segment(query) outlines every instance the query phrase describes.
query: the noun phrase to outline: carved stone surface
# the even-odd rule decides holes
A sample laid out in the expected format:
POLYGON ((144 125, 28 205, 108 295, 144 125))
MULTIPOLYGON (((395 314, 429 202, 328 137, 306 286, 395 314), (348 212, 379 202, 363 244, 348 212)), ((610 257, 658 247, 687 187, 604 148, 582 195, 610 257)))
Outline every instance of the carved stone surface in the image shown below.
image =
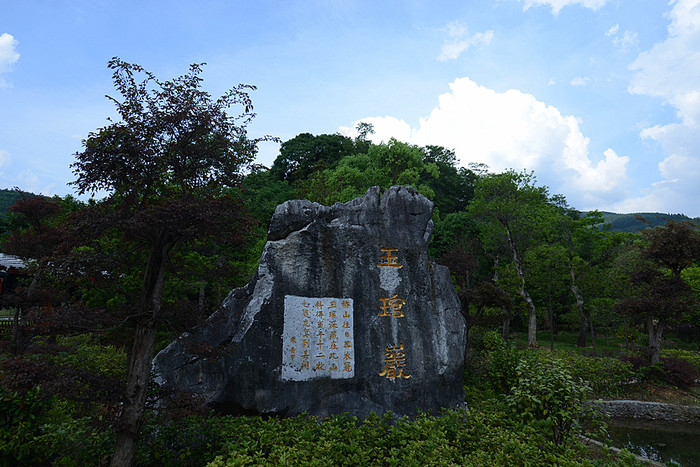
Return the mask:
POLYGON ((362 417, 371 411, 413 415, 419 409, 426 411, 457 407, 463 403, 462 373, 464 368, 465 322, 447 269, 432 262, 426 254, 432 229, 433 203, 411 188, 395 185, 381 195, 378 187, 371 188, 364 197, 329 207, 301 200, 287 201, 275 210, 257 273, 247 286, 233 291, 201 329, 182 335, 154 358, 156 382, 201 395, 209 404, 227 410, 294 415, 305 411, 322 416, 345 412, 362 417), (351 313, 342 318, 343 311, 351 313))

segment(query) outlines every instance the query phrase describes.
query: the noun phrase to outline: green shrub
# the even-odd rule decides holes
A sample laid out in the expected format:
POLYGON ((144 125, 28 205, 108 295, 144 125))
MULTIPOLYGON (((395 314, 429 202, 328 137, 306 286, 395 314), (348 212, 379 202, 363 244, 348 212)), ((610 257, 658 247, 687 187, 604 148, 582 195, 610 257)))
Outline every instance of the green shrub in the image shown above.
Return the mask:
POLYGON ((72 352, 63 352, 55 357, 57 363, 65 363, 75 367, 109 375, 122 379, 126 377, 127 363, 127 357, 126 352, 111 345, 101 345, 93 334, 85 334, 73 336, 61 336, 57 338, 57 343, 62 346, 69 348, 72 352))
POLYGON ((488 331, 483 333, 482 337, 483 349, 488 351, 492 351, 500 347, 505 346, 506 342, 503 338, 500 332, 494 331, 488 331))
POLYGON ((700 351, 694 351, 678 349, 662 349, 660 353, 661 357, 671 358, 675 358, 684 360, 691 364, 695 369, 698 374, 700 374, 700 351))
POLYGON ((423 414, 412 420, 405 418, 395 420, 389 413, 381 417, 373 415, 362 421, 354 417, 338 416, 324 419, 302 416, 286 419, 262 419, 258 417, 224 417, 221 430, 226 433, 223 453, 218 454, 208 465, 215 467, 246 465, 316 465, 320 466, 415 465, 585 465, 578 444, 554 446, 535 425, 525 423, 513 424, 511 416, 496 403, 487 410, 449 411, 439 416, 423 414))
POLYGON ((548 438, 559 446, 580 428, 579 420, 584 413, 584 402, 591 389, 580 380, 576 381, 560 362, 555 360, 545 362, 534 359, 522 359, 517 368, 518 381, 507 398, 507 402, 513 416, 527 423, 534 422, 542 427, 548 434, 548 438))
POLYGON ((51 399, 44 395, 39 387, 34 388, 22 394, 17 391, 10 391, 4 387, 0 387, 0 465, 30 465, 39 463, 43 460, 42 453, 36 450, 35 440, 40 433, 42 425, 48 421, 48 413, 51 406, 51 399))
POLYGON ((42 434, 38 436, 35 441, 51 460, 51 465, 62 466, 79 466, 103 464, 109 459, 113 449, 114 442, 111 432, 97 427, 93 417, 85 417, 73 418, 67 415, 62 407, 55 407, 51 412, 51 421, 43 425, 41 430, 42 434))
POLYGON ((72 466, 95 465, 109 454, 113 445, 109 434, 94 427, 90 417, 75 419, 71 417, 67 403, 46 395, 38 386, 23 394, 0 387, 0 465, 51 465, 72 466))
POLYGON ((648 337, 639 332, 639 330, 634 327, 628 326, 627 327, 623 326, 618 326, 615 331, 615 336, 624 341, 626 332, 627 336, 627 341, 632 343, 637 342, 641 338, 643 339, 648 337))
POLYGON ((493 350, 485 355, 485 373, 486 383, 498 394, 507 394, 516 382, 518 378, 517 367, 524 354, 513 345, 502 340, 500 344, 493 350))
POLYGON ((568 369, 575 380, 582 379, 592 390, 592 395, 596 397, 617 395, 624 389, 624 385, 635 378, 636 374, 631 362, 612 357, 599 357, 583 356, 573 351, 559 351, 555 357, 550 357, 550 353, 541 352, 539 356, 540 359, 556 358, 568 369))

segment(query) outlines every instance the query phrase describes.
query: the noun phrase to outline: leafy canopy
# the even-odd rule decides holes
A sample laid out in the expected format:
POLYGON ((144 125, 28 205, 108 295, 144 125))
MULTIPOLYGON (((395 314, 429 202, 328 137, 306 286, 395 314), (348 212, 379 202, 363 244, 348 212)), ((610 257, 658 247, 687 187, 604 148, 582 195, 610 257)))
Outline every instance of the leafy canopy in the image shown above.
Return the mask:
POLYGON ((239 84, 214 101, 201 87, 201 73, 203 64, 193 64, 185 75, 163 82, 139 65, 127 63, 115 57, 108 64, 113 71, 113 81, 121 98, 106 96, 115 103, 121 119, 91 133, 84 142, 84 150, 76 154, 77 160, 71 167, 78 178, 74 183, 80 194, 89 193, 94 194, 102 190, 136 201, 145 201, 154 197, 178 195, 187 197, 198 190, 213 190, 221 186, 232 186, 239 181, 240 171, 254 159, 257 142, 272 139, 268 137, 252 140, 247 137, 246 126, 254 116, 252 103, 248 91, 254 90, 255 86, 239 84), (229 115, 226 110, 235 105, 243 106, 239 115, 229 115))

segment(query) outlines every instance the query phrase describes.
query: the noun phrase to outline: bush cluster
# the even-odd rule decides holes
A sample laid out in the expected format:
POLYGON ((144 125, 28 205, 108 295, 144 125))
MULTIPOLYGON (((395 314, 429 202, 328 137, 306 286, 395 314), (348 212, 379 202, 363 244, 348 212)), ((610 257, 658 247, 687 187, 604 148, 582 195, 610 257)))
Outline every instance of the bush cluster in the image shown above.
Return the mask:
POLYGON ((178 421, 175 425, 148 438, 141 450, 140 465, 201 465, 204 461, 215 467, 245 465, 430 465, 586 465, 586 461, 576 461, 582 458, 579 445, 556 446, 544 437, 537 427, 528 424, 516 425, 505 411, 495 409, 488 411, 450 411, 438 416, 422 414, 413 421, 404 418, 396 420, 390 413, 382 417, 372 415, 363 421, 346 415, 323 419, 303 415, 286 419, 251 417, 219 417, 208 420, 216 429, 202 428, 201 420, 191 419, 178 421), (199 449, 212 441, 203 439, 214 432, 217 441, 208 449, 199 449), (201 433, 204 437, 198 437, 193 441, 180 433, 201 433), (148 452, 159 453, 157 458, 148 456, 148 452))
POLYGON ((49 395, 38 386, 24 392, 0 387, 0 465, 97 465, 109 457, 112 447, 112 440, 109 432, 100 428, 92 417, 75 417, 70 404, 49 395))
POLYGON ((621 356, 620 359, 631 364, 636 376, 639 381, 664 384, 686 389, 692 387, 698 379, 698 370, 695 364, 697 361, 697 352, 692 352, 675 349, 672 351, 667 351, 661 355, 678 355, 682 358, 667 356, 660 357, 660 363, 653 365, 649 365, 649 357, 643 353, 637 354, 626 354, 621 356))
MULTIPOLYGON (((597 357, 583 356, 573 351, 561 351, 556 353, 556 358, 569 370, 573 378, 582 380, 591 388, 593 397, 605 397, 616 396, 624 389, 625 385, 637 377, 631 362, 612 357, 597 357)), ((549 352, 540 352, 540 359, 551 358, 549 352)))
POLYGON ((565 368, 563 363, 557 360, 543 361, 533 358, 522 358, 517 367, 517 383, 511 390, 507 400, 508 406, 513 417, 526 422, 532 422, 541 427, 551 441, 559 446, 580 430, 580 420, 585 417, 584 403, 590 390, 581 379, 575 380, 565 368))
POLYGON ((687 361, 694 368, 696 373, 700 375, 700 351, 694 351, 679 349, 662 349, 660 353, 661 358, 672 358, 681 359, 687 361))

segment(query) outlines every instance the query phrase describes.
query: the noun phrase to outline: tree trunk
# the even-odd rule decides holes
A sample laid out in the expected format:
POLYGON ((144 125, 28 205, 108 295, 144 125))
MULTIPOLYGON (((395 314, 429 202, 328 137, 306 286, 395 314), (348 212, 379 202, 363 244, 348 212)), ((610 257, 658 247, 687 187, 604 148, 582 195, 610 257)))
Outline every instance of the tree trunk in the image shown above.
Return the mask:
POLYGON ((595 333, 594 325, 591 314, 590 315, 590 310, 587 310, 586 312, 589 324, 590 324, 590 329, 592 342, 593 352, 594 356, 597 356, 596 336, 595 333))
POLYGON ((521 284, 519 290, 519 294, 527 304, 528 312, 528 348, 538 348, 536 330, 537 332, 537 324, 536 309, 534 303, 525 288, 525 279, 521 261, 509 227, 505 225, 508 241, 513 257, 513 261, 515 266, 516 274, 521 279, 521 284))
POLYGON ((19 321, 20 312, 20 308, 15 308, 13 316, 12 329, 10 349, 10 353, 15 357, 21 354, 21 344, 20 342, 21 338, 20 319, 19 321))
POLYGON ((550 338, 550 351, 554 353, 554 317, 553 308, 550 303, 548 309, 549 313, 549 318, 550 338))
MULTIPOLYGON (((579 333, 577 339, 577 347, 585 347, 589 324, 588 316, 584 307, 584 300, 577 286, 574 283, 571 287, 572 292, 576 300, 576 306, 579 313, 580 318, 580 322, 579 333)), ((571 270, 572 281, 575 276, 573 270, 571 270)))
POLYGON ((136 452, 139 433, 142 425, 148 386, 150 379, 151 366, 154 353, 157 324, 162 302, 162 290, 165 266, 168 253, 172 245, 168 241, 168 237, 165 232, 161 232, 152 245, 148 263, 144 276, 142 288, 142 301, 140 307, 140 311, 143 316, 138 318, 128 368, 125 399, 117 427, 114 453, 111 462, 111 467, 127 467, 133 465, 136 452))
POLYGON ((656 319, 650 317, 648 325, 649 337, 649 341, 650 363, 653 365, 659 363, 660 359, 660 350, 661 342, 664 326, 656 319))
POLYGON ((537 337, 536 333, 537 331, 537 319, 534 304, 528 294, 526 301, 528 304, 529 313, 528 320, 528 348, 538 348, 537 337))
POLYGON ((504 311, 503 315, 502 316, 502 326, 503 324, 502 332, 502 336, 504 340, 508 340, 509 339, 510 327, 510 314, 504 311))
POLYGON ((111 467, 127 467, 132 465, 136 454, 137 442, 143 419, 147 392, 150 379, 151 362, 153 358, 155 344, 156 328, 153 320, 149 319, 137 324, 128 371, 126 393, 125 399, 116 434, 115 450, 111 462, 111 467))

